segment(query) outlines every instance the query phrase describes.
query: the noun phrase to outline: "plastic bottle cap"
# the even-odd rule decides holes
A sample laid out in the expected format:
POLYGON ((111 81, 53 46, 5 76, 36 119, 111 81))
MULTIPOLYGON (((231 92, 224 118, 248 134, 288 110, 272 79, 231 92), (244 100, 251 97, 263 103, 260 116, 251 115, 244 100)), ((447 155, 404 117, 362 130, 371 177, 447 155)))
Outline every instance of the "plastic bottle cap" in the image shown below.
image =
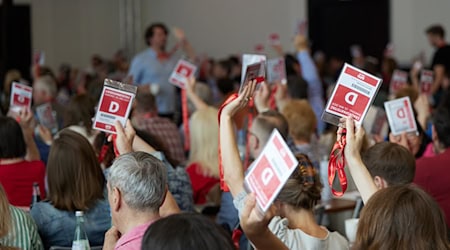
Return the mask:
POLYGON ((76 211, 75 215, 78 217, 81 216, 83 216, 83 211, 76 211))

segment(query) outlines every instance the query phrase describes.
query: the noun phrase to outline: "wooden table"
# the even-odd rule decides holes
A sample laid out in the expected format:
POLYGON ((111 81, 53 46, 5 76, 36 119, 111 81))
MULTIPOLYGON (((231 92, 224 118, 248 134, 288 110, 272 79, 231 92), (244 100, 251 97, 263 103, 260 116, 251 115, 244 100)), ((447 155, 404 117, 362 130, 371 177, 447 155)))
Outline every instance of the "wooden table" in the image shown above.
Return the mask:
POLYGON ((352 200, 343 199, 339 199, 333 198, 325 205, 325 213, 334 213, 346 211, 354 210, 356 205, 356 201, 352 200))

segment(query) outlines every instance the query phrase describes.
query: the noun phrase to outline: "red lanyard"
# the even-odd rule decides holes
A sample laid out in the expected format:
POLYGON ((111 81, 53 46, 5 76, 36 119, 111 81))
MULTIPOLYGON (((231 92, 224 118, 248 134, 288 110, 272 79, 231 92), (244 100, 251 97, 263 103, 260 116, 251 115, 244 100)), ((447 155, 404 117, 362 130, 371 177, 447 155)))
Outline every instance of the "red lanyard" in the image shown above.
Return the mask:
MULTIPOLYGON (((229 192, 229 189, 224 180, 224 174, 223 170, 221 153, 220 142, 220 133, 219 135, 219 145, 218 149, 219 165, 220 181, 220 185, 221 189, 225 192, 229 192)), ((238 94, 235 93, 228 97, 224 103, 221 106, 218 112, 218 116, 219 128, 220 126, 220 121, 221 113, 224 107, 233 101, 238 97, 238 94)))
POLYGON ((340 140, 336 142, 331 152, 330 157, 328 168, 328 181, 331 188, 332 193, 336 196, 342 196, 345 192, 347 188, 347 179, 346 174, 344 169, 345 165, 345 158, 344 151, 346 144, 346 130, 344 129, 340 140), (333 187, 333 182, 336 175, 337 171, 341 189, 341 191, 336 191, 333 187))
POLYGON ((189 151, 190 147, 190 131, 189 126, 188 107, 188 103, 187 99, 186 90, 182 88, 181 93, 182 115, 183 126, 184 130, 184 149, 185 151, 189 151))

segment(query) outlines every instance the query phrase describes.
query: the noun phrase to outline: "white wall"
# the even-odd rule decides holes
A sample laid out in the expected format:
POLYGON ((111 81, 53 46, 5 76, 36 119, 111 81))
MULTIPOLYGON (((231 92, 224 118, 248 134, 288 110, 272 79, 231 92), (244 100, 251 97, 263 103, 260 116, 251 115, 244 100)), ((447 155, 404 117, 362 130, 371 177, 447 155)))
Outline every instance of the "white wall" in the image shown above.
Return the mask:
POLYGON ((31 8, 32 40, 32 44, 33 50, 44 50, 46 57, 46 64, 55 69, 63 62, 67 62, 78 67, 86 68, 89 64, 91 55, 97 53, 106 57, 111 57, 114 52, 120 47, 119 26, 119 7, 118 0, 27 0, 15 0, 14 4, 30 4, 31 8))
MULTIPOLYGON (((187 1, 173 0, 133 0, 140 1, 141 17, 135 20, 143 31, 152 21, 162 21, 171 26, 178 26, 184 29, 199 54, 205 53, 214 57, 225 57, 232 53, 253 52, 256 43, 266 43, 268 34, 278 32, 282 38, 282 43, 286 50, 292 48, 290 39, 294 31, 297 20, 305 18, 307 10, 307 0, 226 0, 191 0, 187 1)), ((15 0, 15 4, 26 3, 31 5, 33 50, 45 50, 48 65, 55 69, 61 62, 68 62, 77 67, 87 67, 90 57, 94 52, 109 58, 121 45, 121 34, 119 16, 121 0, 15 0)), ((442 23, 450 34, 450 0, 391 0, 391 35, 395 48, 395 54, 401 63, 407 63, 423 49, 428 57, 432 54, 432 49, 428 44, 423 30, 432 23, 442 23)), ((144 48, 142 34, 134 39, 140 39, 140 48, 144 48)), ((266 53, 271 50, 266 47, 266 53)))

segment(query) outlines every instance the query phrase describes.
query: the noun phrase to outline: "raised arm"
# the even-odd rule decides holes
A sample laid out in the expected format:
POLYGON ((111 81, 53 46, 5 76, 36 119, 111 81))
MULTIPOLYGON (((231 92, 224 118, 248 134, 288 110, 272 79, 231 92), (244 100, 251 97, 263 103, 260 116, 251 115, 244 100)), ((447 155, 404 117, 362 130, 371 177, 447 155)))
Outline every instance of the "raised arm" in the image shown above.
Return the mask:
MULTIPOLYGON (((346 163, 349 169, 357 188, 359 191, 365 204, 369 200, 372 195, 378 190, 369 172, 363 162, 361 158, 360 152, 362 145, 364 139, 365 133, 364 129, 360 126, 355 128, 355 124, 353 118, 348 118, 345 120, 346 134, 346 140, 345 155, 346 163)), ((340 140, 343 132, 343 128, 339 127, 337 134, 338 140, 340 140)))
POLYGON ((19 123, 21 127, 26 145, 26 153, 25 160, 30 161, 40 160, 40 154, 34 139, 34 124, 33 113, 28 109, 22 109, 19 114, 19 119, 20 119, 19 123))
POLYGON ((248 239, 252 242, 256 249, 261 250, 270 250, 274 249, 283 250, 288 250, 288 247, 282 243, 282 241, 278 238, 269 230, 268 226, 270 221, 273 217, 274 213, 270 210, 265 215, 261 215, 261 213, 256 206, 256 199, 254 194, 250 194, 247 198, 244 208, 240 216, 240 224, 248 239))
POLYGON ((240 158, 235 136, 235 131, 232 117, 239 111, 247 106, 248 102, 252 96, 256 85, 256 81, 252 81, 245 87, 243 91, 235 100, 231 102, 222 109, 220 117, 220 129, 219 133, 222 165, 224 174, 224 179, 230 190, 233 197, 235 197, 244 190, 244 169, 240 158))
POLYGON ((188 99, 192 102, 196 109, 197 110, 205 109, 209 107, 195 92, 196 80, 194 77, 190 77, 192 78, 189 78, 188 83, 186 86, 186 92, 188 99))
POLYGON ((193 48, 187 39, 183 30, 179 28, 174 28, 173 31, 174 31, 174 35, 177 39, 183 50, 187 56, 191 61, 195 61, 196 57, 196 54, 193 48))

